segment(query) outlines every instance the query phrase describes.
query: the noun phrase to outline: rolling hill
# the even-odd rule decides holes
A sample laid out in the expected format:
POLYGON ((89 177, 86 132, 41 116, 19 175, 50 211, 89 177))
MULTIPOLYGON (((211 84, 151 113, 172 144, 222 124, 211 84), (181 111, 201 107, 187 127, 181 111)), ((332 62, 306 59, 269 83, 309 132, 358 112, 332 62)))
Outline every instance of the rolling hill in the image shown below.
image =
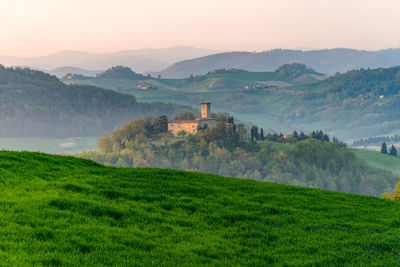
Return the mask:
POLYGON ((284 64, 297 62, 304 64, 322 73, 329 74, 362 68, 392 67, 400 64, 400 49, 390 49, 374 51, 369 51, 340 48, 335 49, 315 50, 307 51, 278 49, 256 53, 246 52, 232 52, 220 53, 183 61, 177 62, 159 73, 166 78, 180 78, 207 73, 210 70, 224 68, 236 68, 251 71, 272 71, 284 64))
POLYGON ((198 75, 180 79, 158 79, 146 77, 139 80, 104 79, 92 78, 81 80, 62 80, 68 83, 74 83, 99 86, 133 95, 142 101, 165 101, 173 103, 191 105, 196 108, 201 101, 212 101, 214 110, 228 112, 238 119, 250 122, 270 131, 283 132, 291 132, 295 130, 311 131, 317 129, 321 129, 344 140, 399 133, 400 129, 399 113, 397 108, 399 104, 400 74, 400 67, 354 70, 328 77, 321 75, 301 64, 295 63, 283 65, 273 72, 254 72, 230 68, 212 70, 203 75, 198 75), (136 90, 138 84, 154 84, 154 90, 136 90))
POLYGON ((80 68, 67 66, 65 66, 63 67, 56 68, 54 69, 46 72, 50 73, 49 74, 57 76, 59 78, 63 77, 68 74, 71 73, 87 76, 91 77, 95 77, 98 74, 102 72, 103 71, 97 70, 99 71, 93 70, 88 70, 80 68))
POLYGON ((360 158, 364 160, 370 165, 379 168, 388 170, 392 172, 397 176, 400 177, 400 157, 397 156, 397 157, 389 155, 383 154, 377 151, 373 151, 364 149, 353 149, 354 153, 360 158))
POLYGON ((0 65, 0 136, 23 137, 60 137, 83 136, 94 136, 103 134, 107 130, 111 130, 134 118, 150 115, 168 115, 172 116, 190 108, 176 105, 161 103, 139 103, 134 96, 121 94, 113 91, 91 86, 66 85, 55 77, 42 72, 29 69, 21 69, 5 68, 0 65))
POLYGON ((360 159, 342 143, 320 132, 297 138, 286 138, 267 134, 262 138, 258 135, 258 142, 249 140, 243 126, 234 122, 234 118, 220 114, 216 118, 217 122, 215 127, 211 129, 200 129, 196 135, 189 134, 185 137, 175 138, 165 134, 167 130, 167 122, 161 118, 133 120, 110 133, 100 137, 97 143, 98 151, 83 151, 75 156, 92 160, 108 166, 125 167, 150 167, 165 168, 216 174, 226 176, 287 184, 368 195, 379 196, 386 191, 390 191, 397 182, 396 175, 380 166, 370 165, 360 159), (232 127, 225 127, 225 121, 231 121, 232 127))
POLYGON ((5 265, 43 265, 47 266, 78 265, 172 266, 179 265, 285 265, 289 266, 310 265, 395 265, 400 261, 398 236, 400 203, 370 197, 246 180, 189 172, 155 169, 132 169, 104 167, 88 160, 34 153, 1 151, 0 155, 1 189, 0 204, 1 229, 0 242, 1 246, 0 261, 5 265))
POLYGON ((144 76, 133 71, 128 67, 119 66, 113 67, 99 74, 95 77, 91 77, 76 75, 69 77, 64 77, 60 80, 68 84, 93 85, 115 90, 119 88, 123 90, 130 89, 136 89, 137 85, 148 83, 162 90, 179 91, 191 92, 208 91, 230 91, 233 89, 242 91, 255 89, 277 87, 287 87, 293 85, 299 85, 313 83, 327 78, 326 76, 311 69, 302 64, 294 63, 281 66, 273 72, 252 72, 239 69, 228 68, 224 69, 215 69, 203 75, 191 76, 180 79, 163 79, 162 77, 156 78, 149 76, 144 76), (128 88, 124 88, 126 84, 130 84, 128 88))
MULTIPOLYGON (((400 130, 400 125, 399 114, 397 107, 400 101, 400 67, 393 67, 391 68, 363 69, 350 71, 343 74, 337 74, 323 81, 313 85, 319 89, 315 90, 309 90, 308 93, 297 97, 295 101, 281 113, 281 119, 288 122, 304 122, 313 123, 322 121, 328 124, 327 131, 349 138, 368 137, 389 134, 393 134, 400 130)), ((304 89, 309 89, 313 87, 305 85, 304 89)))

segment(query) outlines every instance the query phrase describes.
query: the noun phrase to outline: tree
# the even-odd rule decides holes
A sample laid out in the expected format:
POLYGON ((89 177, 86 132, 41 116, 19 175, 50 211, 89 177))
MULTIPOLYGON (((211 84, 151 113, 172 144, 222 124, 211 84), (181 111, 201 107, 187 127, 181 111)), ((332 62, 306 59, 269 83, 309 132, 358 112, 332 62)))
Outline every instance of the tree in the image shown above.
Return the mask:
POLYGON ((259 140, 259 138, 258 127, 256 126, 254 126, 254 138, 255 140, 259 140))
POLYGON ((166 133, 168 130, 168 120, 167 116, 163 115, 159 116, 160 117, 155 118, 153 123, 154 131, 157 133, 166 133))
POLYGON ((303 131, 301 131, 299 136, 299 140, 305 140, 306 138, 306 137, 303 131))
POLYGON ((104 135, 100 137, 97 143, 97 148, 99 149, 100 153, 108 153, 112 152, 113 144, 111 137, 108 134, 104 134, 104 135))
POLYGON ((184 130, 182 130, 178 132, 177 135, 183 137, 188 133, 184 130))
POLYGON ((194 114, 190 112, 184 112, 179 115, 175 116, 175 120, 194 120, 195 118, 194 114))
POLYGON ((400 182, 398 182, 395 187, 392 193, 392 195, 389 195, 391 194, 386 192, 382 194, 382 198, 391 200, 400 201, 400 182))
POLYGON ((240 141, 242 141, 243 142, 247 140, 247 131, 244 125, 243 124, 239 124, 238 127, 238 133, 240 137, 240 141))
POLYGON ((387 146, 385 142, 383 142, 381 148, 381 153, 386 154, 388 153, 387 146))
POLYGON ((298 140, 299 140, 299 137, 297 131, 294 131, 293 134, 293 139, 298 140))
POLYGON ((263 128, 261 128, 260 133, 260 140, 264 141, 265 137, 264 136, 263 128))
POLYGON ((393 146, 395 145, 392 145, 389 151, 389 155, 396 156, 397 156, 397 149, 393 146))

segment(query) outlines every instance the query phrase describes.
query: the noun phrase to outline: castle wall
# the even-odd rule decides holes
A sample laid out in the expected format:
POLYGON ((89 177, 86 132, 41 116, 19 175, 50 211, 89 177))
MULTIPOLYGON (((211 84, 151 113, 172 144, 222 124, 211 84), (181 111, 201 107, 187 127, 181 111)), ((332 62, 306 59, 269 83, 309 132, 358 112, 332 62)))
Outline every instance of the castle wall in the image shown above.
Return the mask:
POLYGON ((203 119, 199 121, 199 125, 200 127, 204 127, 205 124, 207 124, 207 127, 210 129, 214 128, 216 125, 216 120, 214 119, 203 119))
POLYGON ((197 134, 197 131, 199 124, 197 121, 176 121, 168 123, 168 131, 169 131, 175 136, 177 136, 180 131, 184 130, 184 131, 193 135, 197 134))

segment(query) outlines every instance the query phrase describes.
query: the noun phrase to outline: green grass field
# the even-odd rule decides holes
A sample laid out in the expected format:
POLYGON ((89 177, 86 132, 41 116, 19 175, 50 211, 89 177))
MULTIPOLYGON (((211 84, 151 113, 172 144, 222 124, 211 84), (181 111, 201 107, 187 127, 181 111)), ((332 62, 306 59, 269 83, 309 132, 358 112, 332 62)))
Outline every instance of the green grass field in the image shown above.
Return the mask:
POLYGON ((373 166, 392 171, 396 175, 400 176, 400 157, 397 157, 383 154, 377 151, 374 151, 362 149, 353 149, 353 150, 358 157, 363 159, 369 164, 373 166))
POLYGON ((290 266, 307 265, 319 266, 334 265, 368 265, 393 266, 400 262, 400 244, 397 239, 400 232, 400 203, 369 197, 216 176, 189 172, 155 169, 120 169, 101 166, 87 160, 36 153, 2 151, 0 155, 1 190, 0 203, 0 265, 19 265, 126 266, 249 265, 253 266, 268 265, 290 266))

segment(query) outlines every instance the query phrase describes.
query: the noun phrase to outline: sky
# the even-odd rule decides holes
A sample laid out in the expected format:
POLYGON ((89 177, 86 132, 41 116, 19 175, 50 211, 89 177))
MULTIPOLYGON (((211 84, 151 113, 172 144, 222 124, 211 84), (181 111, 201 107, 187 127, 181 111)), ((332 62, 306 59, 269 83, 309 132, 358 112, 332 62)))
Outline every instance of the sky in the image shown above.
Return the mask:
POLYGON ((223 51, 260 51, 278 48, 328 48, 345 47, 370 50, 400 47, 400 1, 395 0, 218 0, 69 0, 0 0, 0 55, 29 56, 40 56, 64 50, 75 50, 99 53, 130 49, 151 48, 161 48, 179 45, 186 45, 223 51))

